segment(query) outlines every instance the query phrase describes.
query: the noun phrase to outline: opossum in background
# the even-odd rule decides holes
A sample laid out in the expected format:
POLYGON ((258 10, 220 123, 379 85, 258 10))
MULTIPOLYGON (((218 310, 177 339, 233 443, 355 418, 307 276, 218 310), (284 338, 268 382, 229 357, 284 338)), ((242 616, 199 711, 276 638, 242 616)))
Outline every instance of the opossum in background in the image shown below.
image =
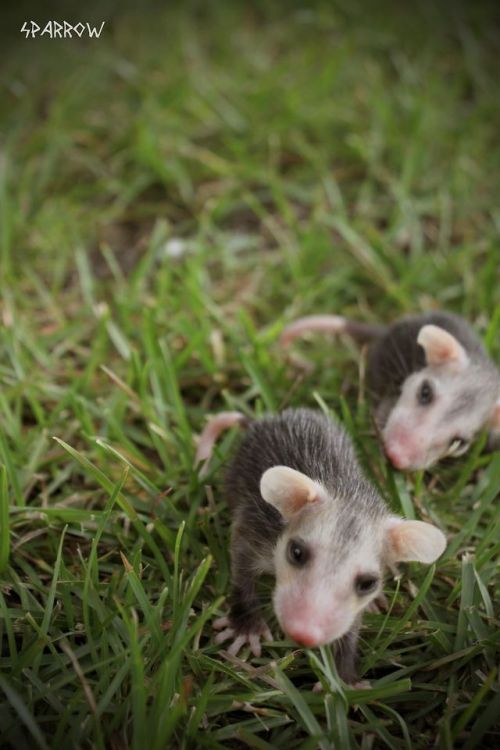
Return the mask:
POLYGON ((260 638, 271 639, 271 634, 263 618, 257 594, 257 582, 260 574, 269 573, 275 577, 273 604, 277 619, 284 632, 297 643, 311 647, 338 641, 336 659, 340 676, 348 684, 356 683, 356 644, 362 613, 381 592, 384 567, 408 560, 432 563, 442 554, 446 545, 445 535, 437 528, 421 521, 406 521, 391 514, 374 487, 364 476, 358 463, 350 437, 340 425, 322 413, 307 409, 288 409, 279 415, 250 420, 237 412, 221 414, 208 423, 199 440, 197 461, 204 461, 203 472, 218 434, 232 425, 245 425, 246 431, 226 474, 225 491, 232 515, 231 556, 232 586, 229 616, 216 621, 215 627, 222 630, 216 638, 217 643, 233 639, 229 652, 235 655, 247 642, 255 656, 261 653, 260 638))
POLYGON ((375 406, 375 419, 387 455, 396 468, 407 470, 425 469, 446 456, 459 456, 466 452, 473 440, 484 427, 489 428, 489 446, 495 448, 500 438, 500 373, 469 324, 458 316, 445 311, 403 318, 388 326, 372 326, 332 315, 306 317, 295 321, 284 329, 280 341, 286 346, 306 332, 317 331, 347 334, 361 342, 368 342, 367 385, 375 406))

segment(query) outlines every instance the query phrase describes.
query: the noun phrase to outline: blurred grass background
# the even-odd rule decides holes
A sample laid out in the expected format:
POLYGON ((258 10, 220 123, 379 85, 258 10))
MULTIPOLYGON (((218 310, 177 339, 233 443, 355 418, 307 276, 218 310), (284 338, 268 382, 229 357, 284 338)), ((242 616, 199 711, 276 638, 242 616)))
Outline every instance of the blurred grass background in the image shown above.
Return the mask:
POLYGON ((446 307, 469 317, 497 360, 500 354, 499 193, 499 16, 494 4, 371 3, 349 2, 103 4, 83 9, 60 2, 42 11, 24 3, 2 10, 0 201, 0 643, 0 743, 3 747, 194 748, 493 748, 499 743, 498 620, 494 608, 500 522, 497 514, 500 456, 480 455, 480 445, 465 459, 412 477, 393 474, 379 453, 364 398, 362 358, 349 342, 312 340, 301 347, 317 366, 309 375, 289 368, 276 342, 281 328, 298 313, 337 312, 370 321, 388 321, 407 312, 446 307), (328 651, 295 650, 278 632, 260 660, 227 660, 213 644, 209 620, 223 612, 229 581, 228 514, 221 497, 221 471, 236 435, 222 439, 207 491, 193 471, 194 439, 208 414, 230 406, 254 415, 293 404, 320 405, 345 418, 367 470, 395 511, 432 520, 449 533, 450 547, 435 571, 409 566, 400 580, 388 580, 389 615, 367 615, 361 645, 362 671, 373 687, 364 693, 341 689, 328 651), (24 39, 19 26, 27 19, 107 22, 99 40, 24 39), (310 692, 320 677, 324 694, 310 692))

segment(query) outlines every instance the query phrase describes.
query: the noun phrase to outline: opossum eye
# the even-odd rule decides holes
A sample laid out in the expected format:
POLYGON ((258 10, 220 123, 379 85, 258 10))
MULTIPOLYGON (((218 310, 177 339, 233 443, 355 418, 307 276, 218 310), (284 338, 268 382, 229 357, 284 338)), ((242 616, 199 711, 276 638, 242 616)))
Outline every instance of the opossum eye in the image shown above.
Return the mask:
POLYGON ((417 400, 420 405, 428 405, 433 401, 434 395, 433 389, 428 380, 424 380, 419 388, 417 396, 417 400))
POLYGON ((361 596, 367 595, 373 592, 377 588, 379 581, 379 577, 369 574, 362 574, 357 576, 355 580, 355 589, 357 594, 361 596))
POLYGON ((448 455, 459 455, 467 449, 468 445, 468 441, 462 438, 458 437, 454 437, 450 442, 448 450, 448 455))
POLYGON ((287 549, 287 558, 290 563, 296 567, 300 567, 306 564, 310 556, 309 551, 304 543, 298 540, 291 539, 288 544, 287 549))

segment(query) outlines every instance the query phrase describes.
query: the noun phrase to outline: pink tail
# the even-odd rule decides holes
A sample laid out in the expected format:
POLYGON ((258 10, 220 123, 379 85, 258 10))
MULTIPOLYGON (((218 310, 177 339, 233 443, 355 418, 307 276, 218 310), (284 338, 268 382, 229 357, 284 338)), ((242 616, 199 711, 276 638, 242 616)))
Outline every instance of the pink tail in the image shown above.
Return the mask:
POLYGON ((203 478, 207 473, 209 461, 213 453, 214 446, 220 434, 231 427, 245 423, 247 419, 241 412, 222 412, 209 420, 198 440, 195 462, 195 466, 200 466, 199 473, 199 477, 203 478))
POLYGON ((340 316, 332 315, 313 315, 297 319, 287 326, 282 332, 280 340, 283 346, 287 346, 294 340, 299 337, 304 333, 311 332, 322 332, 341 333, 346 330, 346 319, 340 316))
POLYGON ((280 340, 283 346, 288 346, 291 342, 305 333, 310 332, 322 332, 340 334, 346 333, 359 341, 364 342, 380 336, 385 332, 385 327, 352 321, 344 317, 335 315, 314 315, 297 319, 287 326, 282 332, 280 340))

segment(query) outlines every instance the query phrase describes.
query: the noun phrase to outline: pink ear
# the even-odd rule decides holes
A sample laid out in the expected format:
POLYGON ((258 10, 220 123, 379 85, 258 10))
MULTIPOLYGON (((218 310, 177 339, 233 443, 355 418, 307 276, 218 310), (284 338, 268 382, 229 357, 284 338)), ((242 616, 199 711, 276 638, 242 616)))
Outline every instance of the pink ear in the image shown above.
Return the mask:
POLYGON ((489 427, 489 431, 488 448, 491 450, 496 450, 500 449, 500 397, 494 406, 492 415, 490 420, 489 427))
POLYGON ((490 423, 490 429, 494 432, 500 432, 500 398, 496 403, 494 407, 492 417, 490 423))
POLYGON ((432 563, 441 555, 446 547, 446 539, 443 533, 436 527, 430 524, 419 521, 402 520, 392 516, 388 522, 387 530, 389 558, 391 562, 406 561, 416 561, 424 563, 432 563))
POLYGON ((442 328, 434 325, 425 325, 420 330, 417 339, 417 343, 421 345, 425 351, 426 361, 428 365, 440 365, 449 363, 462 367, 466 365, 468 361, 467 355, 464 349, 457 339, 442 328))
POLYGON ((265 471, 260 480, 260 489, 262 497, 265 501, 275 506, 286 520, 303 509, 305 505, 315 503, 324 495, 324 491, 320 484, 311 479, 304 474, 289 467, 277 465, 265 471))

